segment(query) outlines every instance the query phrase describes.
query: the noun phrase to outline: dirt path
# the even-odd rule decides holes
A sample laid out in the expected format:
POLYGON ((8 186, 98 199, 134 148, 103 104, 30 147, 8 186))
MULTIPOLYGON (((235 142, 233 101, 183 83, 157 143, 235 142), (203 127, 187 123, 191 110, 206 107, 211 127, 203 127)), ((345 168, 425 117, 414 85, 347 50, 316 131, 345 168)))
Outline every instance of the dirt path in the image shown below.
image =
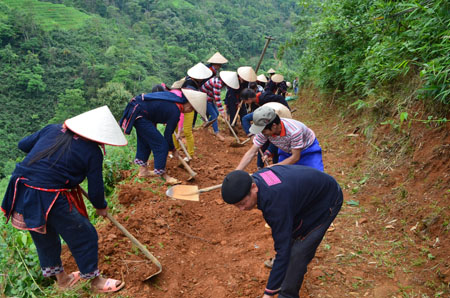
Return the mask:
MULTIPOLYGON (((450 214, 448 206, 449 186, 450 154, 448 129, 419 130, 418 135, 408 135, 409 160, 403 156, 404 145, 389 140, 390 135, 386 129, 377 131, 370 142, 359 134, 357 117, 345 122, 335 110, 325 106, 319 101, 313 99, 293 104, 298 109, 294 116, 314 130, 324 150, 325 171, 335 177, 344 189, 345 199, 343 208, 335 222, 335 230, 327 234, 310 266, 302 291, 302 297, 443 297, 449 294, 450 268, 448 235, 450 214), (417 140, 421 140, 421 154, 428 152, 425 157, 415 153, 417 140)), ((123 276, 127 284, 119 295, 127 297, 259 297, 262 293, 270 271, 263 266, 263 261, 273 255, 273 244, 270 233, 259 211, 243 212, 222 202, 219 190, 201 194, 199 203, 168 199, 164 194, 166 187, 159 181, 134 178, 135 171, 120 188, 117 199, 123 207, 116 218, 157 257, 163 266, 163 272, 149 282, 141 282, 143 278, 156 270, 117 229, 107 222, 99 228, 100 267, 104 274, 115 277, 123 276)), ((196 130, 195 135, 197 148, 195 158, 191 164, 198 175, 193 183, 201 188, 221 183, 224 176, 234 168, 251 143, 241 148, 230 147, 235 140, 229 133, 225 143, 216 140, 210 131, 196 130)), ((171 174, 186 181, 188 176, 175 160, 169 160, 168 167, 171 174)), ((67 251, 64 262, 71 262, 67 251)), ((246 139, 241 131, 241 140, 246 139)), ((247 169, 254 172, 255 166, 247 169)))

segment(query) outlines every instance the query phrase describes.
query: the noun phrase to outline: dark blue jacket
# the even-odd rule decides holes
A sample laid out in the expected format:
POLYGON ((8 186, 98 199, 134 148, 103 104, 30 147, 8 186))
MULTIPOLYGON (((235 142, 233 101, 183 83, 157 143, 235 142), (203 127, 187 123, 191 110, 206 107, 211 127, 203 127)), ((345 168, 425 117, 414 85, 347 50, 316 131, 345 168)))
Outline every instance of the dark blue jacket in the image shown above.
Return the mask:
MULTIPOLYGON (((60 154, 61 149, 50 157, 39 160, 30 165, 27 164, 34 156, 54 143, 55 137, 63 133, 61 124, 53 124, 45 127, 41 130, 21 140, 17 146, 28 155, 22 162, 17 164, 13 172, 2 203, 2 209, 8 217, 13 210, 23 215, 28 228, 36 228, 45 224, 47 212, 49 212, 57 192, 47 192, 27 187, 24 184, 36 187, 50 189, 71 189, 76 187, 87 177, 88 184, 89 198, 95 208, 100 209, 106 208, 107 204, 105 200, 102 172, 103 155, 98 144, 78 137, 73 138, 69 149, 56 161, 60 154), (16 183, 17 187, 15 202, 13 200, 16 183)), ((62 195, 59 199, 66 199, 62 195)))
POLYGON ((330 210, 341 197, 340 187, 333 177, 310 167, 295 165, 281 165, 260 170, 252 175, 255 183, 258 187, 258 195, 257 206, 262 212, 264 218, 271 228, 276 252, 276 258, 268 280, 267 289, 274 290, 279 289, 284 279, 289 262, 291 247, 294 239, 305 236, 315 228, 323 223, 330 214, 330 210))

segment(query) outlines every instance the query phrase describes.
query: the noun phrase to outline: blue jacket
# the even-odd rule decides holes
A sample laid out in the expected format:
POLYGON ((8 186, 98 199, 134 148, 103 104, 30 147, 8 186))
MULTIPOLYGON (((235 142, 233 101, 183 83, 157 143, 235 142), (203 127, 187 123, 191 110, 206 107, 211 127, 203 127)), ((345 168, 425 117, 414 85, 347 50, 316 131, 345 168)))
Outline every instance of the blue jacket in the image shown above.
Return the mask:
MULTIPOLYGON (((184 96, 180 97, 175 94, 171 92, 165 91, 157 92, 138 95, 131 99, 124 110, 123 115, 118 124, 123 128, 125 134, 130 134, 133 127, 134 121, 139 117, 147 117, 148 111, 145 109, 150 107, 146 105, 145 106, 145 102, 152 101, 164 101, 172 103, 180 103, 182 104, 187 102, 187 100, 184 96)), ((153 122, 156 123, 165 123, 163 122, 153 122)))
POLYGON ((330 214, 330 207, 334 207, 341 196, 341 190, 334 178, 322 172, 312 168, 298 165, 280 165, 260 170, 252 175, 255 183, 258 187, 257 207, 262 211, 264 218, 271 228, 276 252, 276 258, 268 280, 267 289, 274 290, 279 289, 284 279, 289 262, 291 247, 294 239, 305 236, 315 228, 323 223, 330 214))
MULTIPOLYGON (((22 214, 28 228, 37 228, 45 225, 47 215, 50 210, 57 193, 43 191, 25 186, 25 184, 35 187, 50 189, 72 189, 78 186, 86 177, 88 182, 89 198, 95 208, 100 209, 106 208, 107 204, 105 200, 102 172, 103 155, 98 144, 78 137, 73 138, 69 149, 56 161, 60 154, 61 149, 48 158, 41 159, 30 165, 27 164, 34 156, 54 143, 55 137, 63 133, 61 124, 53 124, 45 127, 41 130, 21 140, 17 146, 28 155, 22 162, 17 164, 13 172, 2 203, 2 209, 7 217, 14 211, 22 214), (17 195, 13 202, 15 190, 17 195)), ((66 199, 63 195, 57 199, 66 199)))

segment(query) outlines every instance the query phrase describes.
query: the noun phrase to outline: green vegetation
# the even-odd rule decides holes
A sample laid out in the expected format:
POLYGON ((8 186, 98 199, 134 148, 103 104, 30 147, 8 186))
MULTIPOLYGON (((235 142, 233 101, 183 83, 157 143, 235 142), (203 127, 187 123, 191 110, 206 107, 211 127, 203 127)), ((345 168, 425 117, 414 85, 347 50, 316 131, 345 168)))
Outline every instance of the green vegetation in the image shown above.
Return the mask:
POLYGON ((351 104, 355 110, 372 110, 382 118, 390 112, 400 115, 400 124, 406 120, 403 109, 419 98, 427 101, 429 110, 440 112, 444 115, 449 110, 450 98, 450 29, 450 4, 447 0, 425 1, 410 0, 394 1, 372 0, 368 1, 354 0, 340 0, 318 1, 304 0, 299 2, 303 10, 294 38, 283 46, 279 56, 284 54, 283 49, 294 48, 299 50, 295 63, 300 80, 305 84, 311 84, 336 97, 346 105, 351 104))
MULTIPOLYGON (((0 116, 0 193, 4 192, 15 163, 23 159, 24 154, 17 149, 17 143, 21 138, 38 130, 47 124, 61 122, 84 111, 107 104, 118 120, 126 104, 132 96, 150 90, 154 84, 165 82, 169 84, 185 76, 187 69, 201 61, 205 62, 214 52, 219 51, 230 61, 224 68, 231 71, 242 65, 256 66, 267 34, 277 38, 271 43, 260 69, 278 68, 272 52, 290 37, 298 10, 295 0, 282 1, 270 0, 259 1, 251 0, 197 1, 99 0, 95 1, 75 0, 0 0, 0 102, 2 109, 0 116)), ((42 278, 35 248, 28 234, 3 223, 0 225, 5 230, 0 239, 0 296, 33 297, 63 295, 55 293, 51 280, 42 278)), ((107 147, 107 154, 104 159, 104 176, 106 192, 110 201, 115 199, 114 187, 121 179, 121 170, 131 170, 136 135, 132 134, 126 147, 107 147)), ((98 220, 92 206, 87 202, 89 216, 95 225, 98 220)), ((78 297, 80 293, 64 293, 65 297, 78 297)), ((83 288, 87 295, 89 290, 87 286, 83 288)), ((112 212, 117 208, 111 203, 112 212)))
MULTIPOLYGON (((42 29, 46 31, 58 29, 64 30, 73 29, 77 29, 83 26, 87 20, 92 17, 72 7, 68 7, 61 4, 55 4, 34 0, 2 0, 10 9, 20 9, 23 13, 32 15, 35 21, 42 29)), ((0 12, 5 15, 5 11, 0 12)))
POLYGON ((21 138, 41 128, 50 122, 61 121, 91 108, 106 104, 110 107, 115 116, 119 118, 126 103, 133 95, 149 91, 154 84, 165 82, 169 84, 185 76, 187 69, 201 61, 205 62, 214 52, 219 51, 229 60, 226 69, 233 70, 242 65, 256 65, 265 41, 265 35, 275 36, 276 40, 271 43, 260 69, 278 68, 271 52, 288 39, 294 28, 293 24, 299 9, 294 0, 283 1, 267 0, 262 2, 229 0, 221 1, 145 1, 141 0, 113 1, 54 0, 50 1, 24 0, 0 0, 0 94, 2 109, 0 116, 0 178, 9 174, 11 169, 10 161, 24 156, 15 146, 21 138))

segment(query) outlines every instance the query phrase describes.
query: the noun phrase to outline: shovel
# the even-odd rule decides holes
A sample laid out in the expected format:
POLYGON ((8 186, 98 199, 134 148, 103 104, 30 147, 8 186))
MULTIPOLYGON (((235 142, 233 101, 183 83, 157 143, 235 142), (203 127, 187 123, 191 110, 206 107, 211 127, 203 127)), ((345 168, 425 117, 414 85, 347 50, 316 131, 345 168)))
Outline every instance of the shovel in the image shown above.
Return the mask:
MULTIPOLYGON (((111 214, 107 213, 107 217, 126 237, 130 239, 133 244, 137 246, 142 253, 154 264, 160 269, 157 272, 150 275, 143 280, 147 280, 157 275, 162 272, 162 266, 160 262, 147 250, 145 246, 140 243, 132 234, 127 231, 125 227, 120 224, 111 214)), ((80 187, 83 194, 86 198, 88 198, 88 194, 87 193, 84 189, 80 187)))
POLYGON ((198 186, 194 185, 176 185, 171 187, 167 189, 166 194, 168 196, 175 199, 194 201, 199 201, 199 194, 205 192, 206 192, 220 188, 223 185, 222 184, 216 185, 209 187, 201 189, 198 189, 198 186))

